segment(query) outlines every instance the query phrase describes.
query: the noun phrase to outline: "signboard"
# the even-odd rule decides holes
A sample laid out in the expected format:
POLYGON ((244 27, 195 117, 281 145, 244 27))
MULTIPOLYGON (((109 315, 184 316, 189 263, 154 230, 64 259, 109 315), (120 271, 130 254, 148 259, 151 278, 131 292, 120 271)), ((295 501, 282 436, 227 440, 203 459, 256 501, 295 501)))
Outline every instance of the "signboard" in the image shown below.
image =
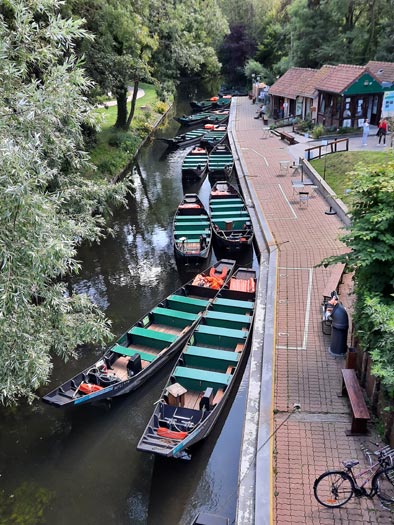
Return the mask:
POLYGON ((386 91, 384 93, 382 107, 381 116, 384 118, 390 117, 394 117, 394 91, 386 91))

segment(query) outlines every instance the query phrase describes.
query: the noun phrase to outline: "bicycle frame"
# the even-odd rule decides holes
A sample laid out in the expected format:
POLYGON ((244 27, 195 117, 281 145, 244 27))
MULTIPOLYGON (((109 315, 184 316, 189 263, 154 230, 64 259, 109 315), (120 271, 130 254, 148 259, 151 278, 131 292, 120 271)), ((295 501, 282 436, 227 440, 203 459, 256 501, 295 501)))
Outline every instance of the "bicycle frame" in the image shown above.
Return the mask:
POLYGON ((379 461, 375 463, 366 469, 365 469, 356 475, 353 471, 353 467, 347 467, 346 472, 350 475, 354 482, 355 490, 355 495, 361 495, 365 496, 369 498, 373 498, 376 494, 376 490, 371 486, 369 491, 369 493, 365 487, 366 484, 373 479, 375 475, 380 471, 378 470, 383 470, 381 465, 379 461), (358 482, 358 480, 363 478, 367 473, 370 473, 364 480, 360 485, 358 482))

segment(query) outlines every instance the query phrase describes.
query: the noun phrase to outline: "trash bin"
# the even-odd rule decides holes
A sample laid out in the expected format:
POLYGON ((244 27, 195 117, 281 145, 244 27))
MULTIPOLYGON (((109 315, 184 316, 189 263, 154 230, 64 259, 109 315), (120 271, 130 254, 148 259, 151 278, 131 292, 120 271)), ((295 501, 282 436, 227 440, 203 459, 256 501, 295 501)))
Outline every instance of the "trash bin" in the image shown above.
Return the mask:
POLYGON ((268 122, 268 117, 265 117, 264 115, 263 120, 263 124, 264 126, 268 126, 269 120, 268 122))
POLYGON ((343 305, 338 302, 334 306, 331 314, 332 324, 331 339, 331 343, 329 349, 330 353, 335 356, 344 356, 347 351, 347 335, 349 324, 348 315, 346 310, 343 305))

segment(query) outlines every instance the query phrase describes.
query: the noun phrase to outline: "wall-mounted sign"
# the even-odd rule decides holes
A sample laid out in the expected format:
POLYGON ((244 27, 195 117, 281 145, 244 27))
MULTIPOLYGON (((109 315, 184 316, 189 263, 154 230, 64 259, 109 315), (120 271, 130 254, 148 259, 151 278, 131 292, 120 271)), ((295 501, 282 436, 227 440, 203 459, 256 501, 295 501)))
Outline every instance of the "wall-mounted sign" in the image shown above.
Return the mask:
POLYGON ((381 116, 384 117, 394 117, 394 91, 386 91, 384 93, 382 107, 381 116))

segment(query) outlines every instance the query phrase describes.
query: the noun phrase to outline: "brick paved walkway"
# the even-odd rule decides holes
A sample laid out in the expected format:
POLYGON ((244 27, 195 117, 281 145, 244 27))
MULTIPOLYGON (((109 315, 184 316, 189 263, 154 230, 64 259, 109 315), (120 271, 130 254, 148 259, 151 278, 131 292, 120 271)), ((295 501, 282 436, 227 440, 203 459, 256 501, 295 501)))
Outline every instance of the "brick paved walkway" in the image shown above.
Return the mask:
POLYGON ((292 415, 275 436, 274 455, 274 481, 273 514, 276 525, 295 524, 389 524, 393 522, 388 512, 382 509, 377 501, 354 500, 342 509, 326 509, 317 503, 313 495, 313 483, 316 477, 328 468, 340 467, 343 459, 359 459, 361 464, 366 464, 358 444, 365 439, 345 436, 345 432, 350 426, 350 408, 347 400, 337 396, 341 385, 341 371, 345 361, 341 358, 335 358, 328 353, 329 337, 322 334, 320 308, 323 290, 330 276, 330 268, 314 268, 324 257, 342 252, 345 248, 338 239, 343 225, 335 215, 326 215, 329 206, 319 194, 310 198, 307 207, 300 207, 293 194, 291 182, 292 175, 278 176, 280 160, 294 160, 289 147, 277 137, 263 138, 262 121, 254 119, 256 108, 247 98, 238 98, 236 102, 235 136, 247 168, 249 184, 253 186, 262 210, 279 250, 276 329, 274 425, 278 426, 292 410, 294 403, 301 403, 301 413, 292 415))

